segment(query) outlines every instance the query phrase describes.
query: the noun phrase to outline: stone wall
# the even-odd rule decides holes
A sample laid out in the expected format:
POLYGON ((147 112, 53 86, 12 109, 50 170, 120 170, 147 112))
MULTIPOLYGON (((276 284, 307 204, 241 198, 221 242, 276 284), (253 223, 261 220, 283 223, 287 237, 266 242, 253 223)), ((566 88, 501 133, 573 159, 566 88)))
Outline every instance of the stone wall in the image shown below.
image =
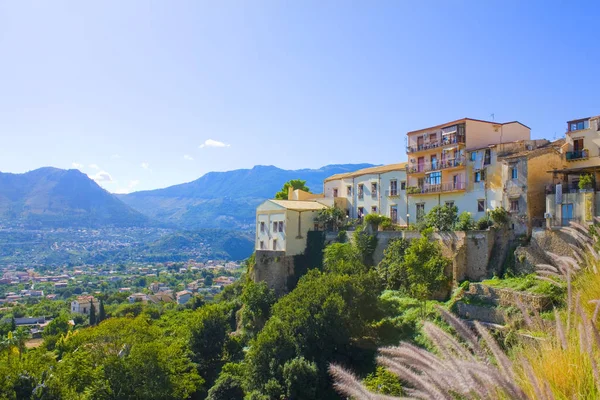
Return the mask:
POLYGON ((284 251, 272 251, 256 250, 256 264, 251 273, 251 278, 256 282, 265 281, 270 288, 275 290, 277 296, 287 293, 289 278, 295 276, 294 260, 294 256, 286 256, 284 251))

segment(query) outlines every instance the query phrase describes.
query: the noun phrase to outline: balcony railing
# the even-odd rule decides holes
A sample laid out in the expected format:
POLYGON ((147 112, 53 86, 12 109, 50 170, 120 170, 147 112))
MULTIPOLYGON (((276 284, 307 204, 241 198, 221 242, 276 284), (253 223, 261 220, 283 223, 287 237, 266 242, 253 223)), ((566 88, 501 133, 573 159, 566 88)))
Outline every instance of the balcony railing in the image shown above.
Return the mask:
POLYGON ((407 153, 413 153, 437 148, 453 144, 461 143, 465 143, 465 135, 456 135, 454 136, 446 136, 439 140, 434 141, 430 142, 411 146, 407 146, 407 153))
POLYGON ((421 187, 408 187, 408 194, 421 194, 438 193, 454 191, 459 190, 465 190, 466 186, 465 182, 458 182, 456 183, 429 184, 426 184, 421 187))
POLYGON ((416 163, 412 164, 408 167, 408 173, 416 173, 427 172, 445 169, 459 167, 465 165, 465 161, 464 157, 459 157, 461 158, 451 159, 434 163, 426 163, 420 164, 416 163))
MULTIPOLYGON (((589 192, 593 191, 600 192, 600 183, 595 183, 590 187, 586 189, 580 189, 578 184, 562 184, 562 193, 572 193, 589 192)), ((546 194, 556 194, 556 185, 546 185, 546 194)))
POLYGON ((385 191, 385 196, 388 197, 395 197, 399 196, 399 193, 397 189, 390 189, 385 191))
POLYGON ((566 152, 566 160, 569 161, 574 161, 588 159, 589 157, 589 151, 587 150, 584 150, 580 151, 570 151, 566 152))

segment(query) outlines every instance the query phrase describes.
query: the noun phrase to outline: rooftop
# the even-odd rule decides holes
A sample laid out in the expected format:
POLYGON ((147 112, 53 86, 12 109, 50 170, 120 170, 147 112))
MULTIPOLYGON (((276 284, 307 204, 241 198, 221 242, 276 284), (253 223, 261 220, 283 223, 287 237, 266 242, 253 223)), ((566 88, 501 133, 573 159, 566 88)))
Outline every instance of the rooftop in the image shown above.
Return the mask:
POLYGON ((303 201, 299 200, 276 200, 272 199, 268 200, 284 208, 291 210, 302 210, 300 211, 309 210, 320 210, 328 207, 313 200, 307 200, 303 201))
POLYGON ((435 129, 439 129, 468 121, 472 121, 485 123, 497 125, 519 124, 529 129, 531 129, 525 125, 518 121, 500 122, 482 120, 470 118, 463 118, 457 120, 430 127, 412 131, 407 132, 407 135, 415 133, 427 131, 435 129))
POLYGON ((350 178, 361 176, 369 174, 376 174, 394 171, 398 171, 405 170, 407 166, 407 162, 402 162, 404 163, 391 164, 367 168, 348 173, 344 173, 333 175, 325 179, 325 182, 341 179, 350 178))

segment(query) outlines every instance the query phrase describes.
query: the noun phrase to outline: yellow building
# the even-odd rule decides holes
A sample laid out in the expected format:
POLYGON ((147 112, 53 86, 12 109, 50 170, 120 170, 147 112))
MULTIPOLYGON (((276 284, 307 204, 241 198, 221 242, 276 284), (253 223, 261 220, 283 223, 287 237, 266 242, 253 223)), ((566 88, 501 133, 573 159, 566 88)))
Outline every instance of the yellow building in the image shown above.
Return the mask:
POLYGON ((563 166, 549 170, 554 174, 554 185, 548 188, 546 200, 546 214, 549 225, 558 226, 568 225, 570 221, 592 223, 595 216, 600 216, 600 116, 592 117, 568 121, 564 144, 562 148, 563 166), (588 186, 579 183, 584 175, 592 176, 592 183, 588 186))

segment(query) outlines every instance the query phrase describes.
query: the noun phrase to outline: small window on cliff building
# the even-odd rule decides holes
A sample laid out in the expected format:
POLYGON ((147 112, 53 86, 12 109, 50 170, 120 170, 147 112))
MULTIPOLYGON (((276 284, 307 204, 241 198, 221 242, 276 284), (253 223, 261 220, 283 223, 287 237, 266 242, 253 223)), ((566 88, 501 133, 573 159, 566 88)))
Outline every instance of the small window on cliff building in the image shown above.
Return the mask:
POLYGON ((483 199, 481 199, 477 201, 477 206, 478 212, 485 212, 485 200, 483 199))
POLYGON ((265 241, 260 241, 260 246, 258 247, 262 250, 264 250, 265 247, 264 242, 265 241))
POLYGON ((272 244, 273 246, 273 251, 276 251, 277 249, 277 241, 278 240, 274 239, 272 244))
POLYGON ((279 232, 283 232, 283 221, 279 221, 278 224, 278 226, 279 232))
POLYGON ((263 233, 265 232, 265 224, 264 222, 260 222, 260 232, 263 233))
POLYGON ((511 200, 510 203, 510 211, 513 212, 519 212, 519 201, 517 200, 511 200))

